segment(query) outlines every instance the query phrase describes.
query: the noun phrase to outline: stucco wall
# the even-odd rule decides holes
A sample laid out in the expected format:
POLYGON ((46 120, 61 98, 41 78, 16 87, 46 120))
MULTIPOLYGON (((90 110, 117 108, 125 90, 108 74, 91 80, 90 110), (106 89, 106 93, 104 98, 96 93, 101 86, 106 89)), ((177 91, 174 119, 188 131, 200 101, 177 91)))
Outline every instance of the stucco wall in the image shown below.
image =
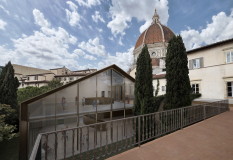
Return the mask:
MULTIPOLYGON (((166 91, 162 91, 162 86, 166 86, 166 80, 164 77, 163 79, 159 79, 159 84, 160 82, 158 95, 161 95, 166 94, 166 91)), ((155 95, 155 92, 157 88, 157 79, 153 79, 153 84, 154 90, 153 95, 155 95)))

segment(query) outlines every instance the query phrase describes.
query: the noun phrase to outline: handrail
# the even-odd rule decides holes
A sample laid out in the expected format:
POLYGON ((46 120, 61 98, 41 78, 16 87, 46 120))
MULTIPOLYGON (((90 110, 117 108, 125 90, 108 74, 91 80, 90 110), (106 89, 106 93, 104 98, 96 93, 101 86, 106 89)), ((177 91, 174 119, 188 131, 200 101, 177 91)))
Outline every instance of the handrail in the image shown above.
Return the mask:
MULTIPOLYGON (((90 127, 94 128, 93 135, 94 133, 94 149, 93 153, 94 155, 94 159, 97 159, 118 151, 124 149, 133 145, 137 145, 140 147, 141 144, 147 141, 165 134, 192 124, 223 112, 229 110, 229 100, 222 100, 218 101, 190 106, 174 109, 168 110, 130 117, 102 122, 83 126, 75 127, 67 129, 54 131, 50 132, 41 133, 38 135, 29 160, 34 160, 36 156, 39 145, 42 138, 44 135, 46 138, 46 148, 48 141, 48 135, 55 134, 55 143, 57 143, 57 136, 59 132, 72 131, 73 135, 72 150, 73 150, 72 155, 74 159, 74 135, 76 129, 80 140, 79 144, 80 146, 80 158, 82 158, 82 144, 81 140, 83 135, 82 134, 85 128, 87 129, 88 141, 87 139, 88 147, 87 154, 89 157, 89 129, 90 127), (116 134, 117 132, 117 146, 119 141, 121 141, 121 147, 119 146, 116 151, 113 151, 112 145, 113 143, 113 123, 116 122, 117 129, 116 134), (100 157, 96 157, 96 152, 95 150, 97 146, 97 125, 101 126, 100 127, 100 151, 101 149, 100 157), (102 146, 102 139, 103 125, 106 125, 106 147, 105 155, 102 155, 102 148, 104 144, 102 146), (109 136, 111 138, 111 142, 109 145, 108 140, 108 130, 112 132, 109 136), (120 136, 118 140, 118 129, 122 129, 121 138, 120 136), (109 154, 107 150, 111 143, 111 152, 109 154), (127 134, 127 128, 131 132, 127 134), (126 146, 123 147, 123 139, 126 146), (128 139, 130 142, 129 146, 127 143, 128 139), (125 131, 123 134, 123 130, 125 131)), ((64 159, 66 156, 66 139, 64 136, 64 159)), ((55 147, 55 159, 57 159, 57 147, 55 147)), ((47 160, 47 150, 45 150, 45 160, 47 160)))

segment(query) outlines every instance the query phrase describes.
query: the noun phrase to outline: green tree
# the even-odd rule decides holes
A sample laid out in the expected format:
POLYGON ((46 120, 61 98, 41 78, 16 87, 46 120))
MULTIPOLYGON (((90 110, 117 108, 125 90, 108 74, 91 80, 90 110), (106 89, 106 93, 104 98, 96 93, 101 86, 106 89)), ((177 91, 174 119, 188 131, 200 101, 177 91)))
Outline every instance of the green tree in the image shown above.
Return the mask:
POLYGON ((152 78, 153 78, 152 72, 152 68, 151 59, 148 50, 147 45, 145 45, 142 50, 142 51, 139 55, 138 59, 137 60, 137 64, 135 76, 135 80, 134 103, 133 112, 135 116, 154 112, 154 109, 152 104, 153 92, 152 78))
POLYGON ((190 95, 191 91, 191 89, 189 77, 188 63, 186 49, 183 42, 182 38, 179 34, 179 36, 174 36, 169 40, 169 44, 167 48, 166 63, 166 81, 167 79, 166 91, 165 100, 166 104, 164 108, 166 110, 178 108, 191 105, 190 95))
POLYGON ((11 113, 11 115, 6 118, 5 119, 6 123, 9 124, 17 124, 18 127, 19 115, 19 107, 17 101, 17 91, 19 86, 19 82, 17 78, 15 77, 14 76, 14 72, 13 65, 12 67, 10 60, 7 65, 3 68, 3 71, 1 75, 0 76, 0 98, 1 96, 0 103, 2 104, 6 104, 11 106, 11 108, 15 110, 15 114, 11 113))
POLYGON ((49 81, 47 85, 48 85, 49 89, 54 89, 63 85, 63 82, 60 81, 62 80, 54 79, 50 81, 49 81))
POLYGON ((15 110, 10 107, 9 105, 1 104, 0 105, 0 142, 4 140, 9 140, 14 137, 17 137, 18 135, 17 133, 13 133, 13 131, 15 131, 17 129, 16 126, 10 125, 6 123, 5 124, 5 119, 9 117, 11 115, 15 113, 15 110))
POLYGON ((158 78, 157 80, 157 87, 155 93, 155 97, 157 97, 158 93, 160 88, 159 87, 160 83, 158 78))
POLYGON ((41 88, 37 87, 29 86, 25 88, 20 88, 17 93, 18 97, 17 98, 18 104, 31 98, 39 95, 49 91, 50 90, 54 89, 63 85, 60 80, 52 79, 54 80, 49 81, 47 85, 40 87, 41 88))

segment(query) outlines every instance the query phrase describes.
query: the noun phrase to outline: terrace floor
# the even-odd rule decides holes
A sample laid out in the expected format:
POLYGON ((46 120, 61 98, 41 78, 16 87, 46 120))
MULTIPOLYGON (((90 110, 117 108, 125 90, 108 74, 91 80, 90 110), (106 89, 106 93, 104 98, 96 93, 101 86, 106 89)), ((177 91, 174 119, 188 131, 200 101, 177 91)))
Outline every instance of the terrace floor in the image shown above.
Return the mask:
POLYGON ((225 112, 221 114, 205 120, 180 130, 158 139, 135 148, 117 155, 108 159, 109 160, 119 160, 117 159, 126 160, 155 160, 193 160, 218 160, 222 159, 227 160, 233 160, 233 148, 232 150, 233 142, 233 107, 230 107, 230 111, 225 112))

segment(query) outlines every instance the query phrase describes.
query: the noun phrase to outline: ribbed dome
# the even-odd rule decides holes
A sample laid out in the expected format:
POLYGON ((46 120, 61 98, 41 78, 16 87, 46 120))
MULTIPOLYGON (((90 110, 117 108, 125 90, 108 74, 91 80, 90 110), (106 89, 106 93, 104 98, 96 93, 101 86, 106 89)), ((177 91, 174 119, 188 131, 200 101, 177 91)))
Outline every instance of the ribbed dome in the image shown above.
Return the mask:
POLYGON ((153 19, 153 21, 151 25, 140 35, 136 43, 135 48, 135 49, 139 47, 140 45, 145 44, 150 44, 164 42, 168 42, 169 39, 174 35, 175 35, 173 31, 169 28, 166 26, 162 25, 159 21, 159 17, 155 10, 155 14, 152 19, 153 19))

